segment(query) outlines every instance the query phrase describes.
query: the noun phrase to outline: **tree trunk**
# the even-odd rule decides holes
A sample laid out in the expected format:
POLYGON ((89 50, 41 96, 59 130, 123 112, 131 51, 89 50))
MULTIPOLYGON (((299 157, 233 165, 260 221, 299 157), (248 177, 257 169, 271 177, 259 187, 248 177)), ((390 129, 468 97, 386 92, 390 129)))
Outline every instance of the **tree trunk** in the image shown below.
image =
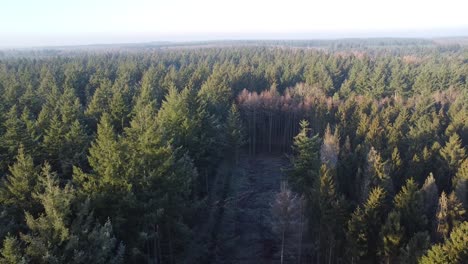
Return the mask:
POLYGON ((272 149, 272 145, 271 147, 272 141, 272 124, 273 126, 272 121, 272 115, 270 112, 269 121, 269 152, 271 153, 272 149))
POLYGON ((172 238, 171 231, 168 223, 167 225, 168 236, 169 252, 169 263, 172 264, 174 263, 173 253, 172 242, 172 238))
POLYGON ((300 201, 300 232, 299 237, 300 235, 299 242, 299 247, 298 260, 298 264, 301 264, 302 250, 302 245, 303 227, 303 203, 304 203, 302 199, 300 201))
POLYGON ((255 157, 256 153, 256 110, 254 107, 253 116, 253 154, 255 157))
POLYGON ((283 228, 282 234, 282 238, 281 253, 281 264, 283 264, 284 249, 285 231, 283 228))

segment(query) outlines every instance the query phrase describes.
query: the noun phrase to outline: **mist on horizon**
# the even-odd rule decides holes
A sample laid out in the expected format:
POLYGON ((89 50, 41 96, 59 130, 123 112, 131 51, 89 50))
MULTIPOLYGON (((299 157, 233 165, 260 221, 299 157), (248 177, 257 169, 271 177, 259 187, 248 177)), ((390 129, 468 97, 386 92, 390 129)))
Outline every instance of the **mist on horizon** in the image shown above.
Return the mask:
POLYGON ((56 0, 35 1, 25 0, 2 3, 3 14, 0 18, 0 47, 30 47, 149 42, 158 41, 236 40, 243 39, 322 39, 383 37, 426 38, 460 36, 468 36, 468 22, 464 13, 468 8, 468 2, 460 0, 448 0, 442 5, 437 1, 398 1, 376 3, 370 0, 348 1, 341 0, 323 1, 306 1, 302 0, 280 1, 249 1, 245 0, 220 2, 212 0, 204 0, 193 2, 185 0, 167 1, 154 1, 146 0, 126 1, 122 0, 114 1, 106 0, 97 2, 88 0, 72 3, 56 0))

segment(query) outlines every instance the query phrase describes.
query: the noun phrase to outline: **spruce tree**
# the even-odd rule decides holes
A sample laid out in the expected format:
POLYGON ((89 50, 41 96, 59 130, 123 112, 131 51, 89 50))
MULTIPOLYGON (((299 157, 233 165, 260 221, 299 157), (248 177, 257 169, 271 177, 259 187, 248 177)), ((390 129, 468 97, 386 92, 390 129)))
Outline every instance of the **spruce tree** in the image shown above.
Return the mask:
POLYGON ((417 185, 412 178, 407 180, 406 184, 402 188, 399 193, 395 196, 394 201, 394 205, 395 209, 400 213, 401 217, 401 222, 405 230, 405 241, 412 237, 417 232, 425 230, 427 223, 427 218, 424 213, 423 196, 417 185))
POLYGON ((468 208, 468 158, 465 158, 463 162, 461 164, 455 176, 452 181, 453 183, 453 188, 457 197, 464 206, 466 208, 468 208))
POLYGON ((73 190, 70 185, 66 185, 63 189, 58 186, 58 182, 56 174, 50 171, 50 165, 44 164, 40 178, 40 185, 44 192, 34 192, 34 198, 39 200, 45 211, 37 217, 35 217, 27 211, 25 216, 27 225, 30 230, 29 233, 22 235, 22 239, 27 245, 25 252, 32 261, 38 263, 60 263, 63 261, 61 257, 63 244, 70 238, 70 231, 66 224, 71 214, 70 207, 74 194, 73 190))
POLYGON ((16 237, 10 236, 6 236, 4 240, 3 241, 3 246, 1 250, 0 251, 1 256, 0 257, 0 263, 3 264, 24 264, 28 263, 28 262, 24 255, 21 251, 21 247, 20 243, 16 237))
POLYGON ((228 133, 227 137, 228 153, 232 153, 235 163, 237 163, 239 158, 240 151, 243 146, 246 142, 246 137, 244 129, 239 111, 236 105, 232 103, 227 119, 227 133, 228 133))
POLYGON ((404 228, 400 224, 400 215, 397 211, 393 211, 388 214, 385 224, 382 227, 381 234, 382 244, 382 248, 380 252, 380 255, 386 258, 386 263, 392 263, 398 258, 399 250, 401 246, 404 234, 404 228))
POLYGON ((322 258, 317 258, 325 260, 330 263, 334 260, 333 256, 337 254, 335 251, 338 243, 338 237, 341 235, 340 228, 344 223, 344 213, 345 209, 344 204, 344 198, 340 196, 337 192, 331 169, 328 168, 326 164, 322 164, 320 171, 320 178, 315 182, 313 200, 317 204, 314 206, 318 209, 315 214, 318 222, 317 228, 319 247, 320 252, 324 253, 322 258))
POLYGON ((352 215, 350 220, 348 221, 347 240, 352 262, 362 259, 366 259, 372 261, 376 259, 377 249, 381 225, 385 211, 386 205, 385 206, 386 194, 382 187, 377 187, 372 189, 367 200, 362 206, 357 208, 352 215))
POLYGON ((312 189, 314 182, 319 178, 320 161, 319 152, 320 148, 320 144, 318 135, 312 136, 314 137, 309 136, 309 124, 306 120, 302 120, 300 124, 301 129, 297 136, 294 137, 293 147, 294 155, 291 160, 292 166, 289 176, 289 180, 293 189, 301 193, 305 193, 309 192, 308 190, 312 189))
POLYGON ((448 264, 446 263, 460 264, 465 263, 468 258, 468 221, 465 221, 462 223, 451 232, 450 236, 444 243, 440 244, 433 245, 427 253, 420 259, 419 263, 424 264, 448 264))
POLYGON ((447 172, 451 175, 455 174, 465 158, 466 158, 466 151, 462 144, 460 137, 455 133, 449 138, 449 140, 445 145, 440 151, 441 157, 445 160, 447 168, 447 172))

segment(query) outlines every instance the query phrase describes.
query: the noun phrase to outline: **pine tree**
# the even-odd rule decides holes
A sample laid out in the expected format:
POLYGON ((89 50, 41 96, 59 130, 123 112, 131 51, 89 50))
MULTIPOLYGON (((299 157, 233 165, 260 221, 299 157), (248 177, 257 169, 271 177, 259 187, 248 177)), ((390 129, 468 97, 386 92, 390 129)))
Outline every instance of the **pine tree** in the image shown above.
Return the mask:
POLYGON ((450 231, 450 229, 448 221, 448 200, 446 195, 443 191, 440 197, 436 216, 437 222, 437 234, 438 234, 440 238, 444 239, 445 238, 449 235, 450 231))
POLYGON ((22 236, 22 239, 27 243, 26 253, 31 260, 37 263, 61 263, 61 246, 69 239, 70 235, 69 229, 66 224, 71 213, 70 209, 70 205, 74 196, 74 192, 70 185, 66 185, 62 190, 58 185, 57 176, 50 171, 50 165, 45 164, 42 170, 40 181, 41 186, 45 192, 35 192, 34 197, 39 200, 44 208, 44 212, 36 218, 28 212, 25 213, 26 223, 31 232, 22 236))
POLYGON ((419 232, 414 235, 404 247, 400 249, 400 255, 401 253, 400 259, 401 263, 410 264, 418 263, 418 261, 426 252, 430 245, 430 237, 428 231, 419 232))
POLYGON ((220 158, 222 149, 222 143, 225 142, 219 121, 214 116, 207 112, 206 108, 196 95, 194 91, 188 88, 184 89, 179 93, 174 86, 169 91, 157 115, 158 131, 165 142, 169 143, 175 148, 182 147, 189 155, 193 160, 197 168, 207 176, 205 171, 211 170, 220 158))
MULTIPOLYGON (((89 163, 98 177, 95 179, 99 181, 98 186, 108 185, 116 187, 116 190, 121 189, 127 189, 129 185, 124 176, 122 171, 123 161, 121 147, 113 128, 109 114, 103 114, 97 129, 97 136, 95 142, 92 143, 89 152, 89 158, 88 156, 89 163)), ((93 181, 93 178, 88 180, 93 181)))
POLYGON ((389 196, 393 193, 393 184, 391 179, 388 174, 387 163, 383 161, 379 153, 372 147, 371 148, 367 156, 367 161, 366 167, 364 171, 364 175, 363 179, 361 183, 361 199, 364 200, 368 196, 369 190, 377 186, 382 186, 389 196))
POLYGON ((453 179, 453 185, 455 193, 457 197, 464 206, 466 208, 468 208, 468 158, 466 158, 461 164, 454 178, 453 179))
POLYGON ((22 204, 26 202, 30 201, 30 197, 26 197, 30 194, 34 187, 36 179, 36 170, 33 163, 31 156, 25 154, 24 148, 21 145, 18 150, 18 154, 16 157, 16 161, 9 169, 11 174, 6 176, 3 180, 2 189, 2 204, 22 204))
POLYGON ((92 98, 88 106, 86 111, 86 115, 94 119, 95 122, 99 122, 103 113, 109 113, 110 107, 110 101, 112 97, 112 82, 108 79, 104 79, 99 81, 100 84, 94 93, 92 98))
POLYGON ((37 137, 31 133, 31 128, 28 128, 27 123, 26 123, 18 117, 18 110, 15 104, 6 115, 6 119, 3 124, 5 131, 1 138, 2 146, 5 150, 3 159, 7 161, 7 164, 12 161, 17 152, 18 148, 22 145, 26 153, 34 155, 36 154, 37 144, 37 137))
POLYGON ((158 76, 158 71, 155 67, 150 67, 143 75, 142 77, 140 94, 139 95, 136 105, 141 104, 153 104, 154 108, 159 108, 163 99, 165 95, 166 91, 159 86, 159 80, 160 76, 158 76))
POLYGON ((402 171, 403 165, 403 161, 401 160, 401 156, 399 151, 397 147, 395 147, 392 152, 391 159, 390 174, 395 186, 401 186, 402 184, 401 179, 403 175, 402 171))
POLYGON ((449 174, 453 175, 455 174, 465 158, 466 158, 466 151, 462 144, 461 140, 455 132, 449 139, 445 146, 440 150, 440 155, 446 162, 449 174))
POLYGON ((293 145, 294 155, 291 161, 292 165, 292 169, 289 175, 289 181, 294 190, 296 190, 300 193, 307 193, 313 186, 314 181, 319 178, 320 161, 319 152, 320 144, 318 135, 311 137, 309 135, 309 123, 304 119, 300 124, 301 129, 298 135, 294 139, 293 145))
POLYGON ((77 214, 70 225, 70 239, 68 240, 62 253, 69 263, 98 263, 102 264, 107 263, 123 263, 123 255, 126 247, 121 243, 119 244, 116 238, 114 237, 112 225, 109 218, 103 226, 94 220, 93 214, 90 210, 89 200, 88 199, 83 203, 81 204, 77 214))
POLYGON ((212 114, 217 115, 220 119, 224 120, 229 112, 229 107, 232 97, 232 92, 225 80, 225 76, 216 72, 211 75, 201 87, 198 93, 199 98, 204 101, 207 107, 208 111, 212 114))
POLYGON ((234 162, 238 162, 240 150, 245 143, 246 143, 245 139, 246 137, 243 125, 241 119, 240 114, 236 105, 232 104, 231 108, 228 115, 227 122, 227 129, 228 137, 227 135, 228 143, 228 151, 233 153, 234 162))
POLYGON ((440 239, 446 239, 449 235, 452 229, 458 225, 462 221, 464 217, 465 211, 462 204, 458 200, 456 196, 452 191, 448 198, 444 191, 440 197, 436 215, 437 227, 436 231, 440 239))
POLYGON ((445 240, 443 244, 439 244, 433 245, 429 251, 420 259, 419 263, 424 264, 445 264, 449 263, 460 264, 465 263, 466 259, 468 259, 468 221, 465 221, 462 223, 452 231, 449 238, 445 240))
POLYGON ((427 223, 427 218, 424 213, 423 196, 417 185, 412 178, 410 178, 395 197, 394 200, 394 205, 395 209, 400 213, 401 217, 401 222, 406 231, 405 242, 416 233, 425 230, 427 223))
POLYGON ((344 198, 337 193, 334 180, 332 175, 332 171, 328 168, 326 164, 322 164, 320 171, 320 179, 315 182, 313 198, 316 204, 315 207, 319 210, 315 210, 318 220, 318 232, 319 250, 324 253, 324 257, 321 257, 329 263, 331 263, 336 252, 334 251, 337 245, 338 236, 341 235, 340 228, 344 223, 344 198))
POLYGON ((386 263, 393 263, 393 260, 397 258, 404 234, 404 228, 400 224, 400 215, 397 211, 393 211, 388 214, 385 224, 382 227, 381 233, 381 237, 383 246, 381 250, 380 254, 386 258, 386 263))
POLYGON ((16 237, 8 236, 7 235, 3 241, 3 246, 1 250, 0 251, 1 256, 0 257, 0 263, 3 264, 24 264, 28 263, 23 255, 22 251, 21 253, 20 243, 16 237))
POLYGON ((376 260, 378 240, 379 242, 380 224, 384 215, 385 207, 386 194, 382 187, 377 187, 372 189, 367 200, 362 207, 358 207, 354 212, 348 222, 347 238, 348 246, 351 255, 352 263, 361 259, 376 260))
POLYGON ((10 173, 2 180, 2 184, 0 186, 0 203, 11 209, 9 216, 15 218, 16 222, 22 222, 24 210, 32 211, 37 205, 31 195, 35 189, 37 183, 38 173, 35 167, 31 156, 25 154, 24 148, 20 146, 16 160, 16 162, 11 166, 9 168, 10 173))
POLYGON ((21 234, 21 238, 26 245, 25 252, 26 257, 32 262, 37 263, 86 263, 90 262, 97 263, 122 263, 124 250, 123 245, 119 245, 113 234, 112 227, 109 220, 104 226, 94 222, 93 214, 89 211, 89 206, 87 202, 83 204, 76 215, 74 215, 72 206, 76 198, 74 190, 69 183, 60 188, 56 173, 51 172, 51 166, 46 163, 43 167, 40 179, 41 191, 34 192, 34 198, 39 200, 44 210, 38 217, 34 217, 30 212, 26 212, 26 223, 29 230, 26 234, 21 234))

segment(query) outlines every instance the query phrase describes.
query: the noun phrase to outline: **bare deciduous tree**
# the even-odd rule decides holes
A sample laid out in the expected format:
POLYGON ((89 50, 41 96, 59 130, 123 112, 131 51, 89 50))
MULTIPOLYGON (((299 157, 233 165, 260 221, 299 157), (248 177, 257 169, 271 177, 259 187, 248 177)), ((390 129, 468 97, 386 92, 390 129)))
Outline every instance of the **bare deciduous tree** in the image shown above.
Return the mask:
POLYGON ((296 195, 290 190, 285 182, 282 182, 280 192, 276 193, 275 199, 271 206, 272 208, 272 214, 274 218, 273 227, 274 231, 281 235, 281 263, 283 263, 284 259, 285 240, 290 234, 290 232, 295 230, 295 226, 299 224, 302 219, 301 214, 301 209, 302 199, 296 195))

